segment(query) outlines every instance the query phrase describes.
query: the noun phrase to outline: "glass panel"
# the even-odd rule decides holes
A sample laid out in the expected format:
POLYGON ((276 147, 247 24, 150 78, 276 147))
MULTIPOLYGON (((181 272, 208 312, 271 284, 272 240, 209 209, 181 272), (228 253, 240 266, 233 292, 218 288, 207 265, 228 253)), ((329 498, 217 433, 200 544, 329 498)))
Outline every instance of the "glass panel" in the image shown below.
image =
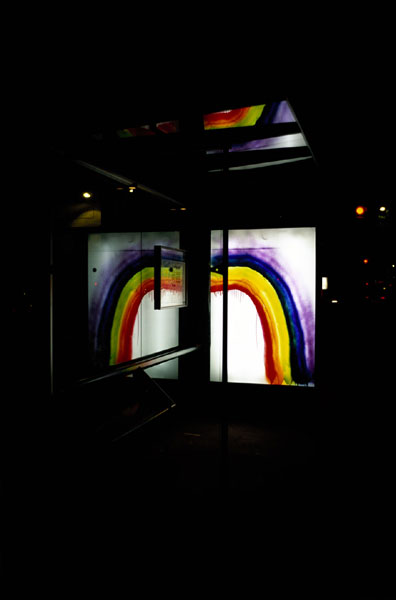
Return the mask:
MULTIPOLYGON (((142 348, 143 356, 159 351, 178 346, 179 342, 179 308, 167 308, 166 310, 160 311, 154 309, 154 287, 152 287, 141 303, 142 319, 142 348)), ((147 256, 151 258, 155 244, 179 248, 179 232, 161 232, 147 233, 142 233, 142 245, 143 255, 147 256)), ((154 269, 151 274, 153 278, 152 283, 154 286, 154 269)), ((164 368, 169 368, 168 363, 164 363, 164 368)))
POLYGON ((235 382, 293 385, 314 385, 315 345, 315 228, 289 228, 284 229, 234 230, 229 231, 228 310, 228 381, 235 382))
POLYGON ((178 120, 159 122, 155 124, 155 127, 148 124, 135 127, 126 128, 117 130, 116 133, 119 138, 130 138, 152 136, 156 135, 160 132, 163 134, 178 133, 180 129, 180 125, 178 120))
POLYGON ((266 124, 270 123, 274 124, 295 122, 295 118, 293 113, 287 101, 284 100, 279 102, 274 102, 269 106, 267 114, 265 117, 265 122, 266 124))
POLYGON ((223 251, 223 234, 222 230, 213 230, 211 233, 211 283, 210 306, 211 336, 210 359, 210 380, 219 382, 222 381, 223 339, 223 278, 222 273, 223 251))
MULTIPOLYGON (((154 311, 154 245, 179 246, 179 232, 157 232, 145 233, 135 232, 133 233, 106 233, 90 234, 88 240, 88 292, 89 314, 89 336, 92 359, 93 363, 101 367, 117 364, 177 346, 179 342, 179 320, 178 309, 170 309, 163 311, 154 311)), ((174 373, 176 369, 171 365, 168 369, 174 373)), ((168 363, 164 363, 165 372, 168 363)))
POLYGON ((229 151, 232 152, 239 152, 255 150, 266 150, 299 147, 307 146, 304 137, 300 132, 296 134, 285 135, 274 137, 254 140, 239 144, 233 144, 229 151))
POLYGON ((141 300, 142 278, 141 268, 142 256, 142 241, 140 232, 133 233, 100 233, 90 234, 88 238, 88 279, 89 337, 93 363, 102 367, 142 356, 141 317, 137 312, 141 300), (125 308, 129 306, 129 321, 127 327, 125 308), (130 305, 133 298, 134 304, 130 305))
POLYGON ((149 376, 153 378, 166 379, 178 379, 179 358, 177 358, 145 369, 145 371, 149 376))

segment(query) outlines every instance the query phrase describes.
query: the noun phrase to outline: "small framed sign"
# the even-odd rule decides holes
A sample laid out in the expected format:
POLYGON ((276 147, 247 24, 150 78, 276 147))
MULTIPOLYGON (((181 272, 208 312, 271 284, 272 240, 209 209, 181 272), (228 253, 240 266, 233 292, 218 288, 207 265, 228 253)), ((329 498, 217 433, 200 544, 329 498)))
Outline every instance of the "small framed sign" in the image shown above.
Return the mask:
POLYGON ((187 280, 186 253, 184 250, 162 246, 154 246, 154 256, 155 260, 154 267, 154 309, 159 310, 166 308, 178 308, 187 306, 187 280))

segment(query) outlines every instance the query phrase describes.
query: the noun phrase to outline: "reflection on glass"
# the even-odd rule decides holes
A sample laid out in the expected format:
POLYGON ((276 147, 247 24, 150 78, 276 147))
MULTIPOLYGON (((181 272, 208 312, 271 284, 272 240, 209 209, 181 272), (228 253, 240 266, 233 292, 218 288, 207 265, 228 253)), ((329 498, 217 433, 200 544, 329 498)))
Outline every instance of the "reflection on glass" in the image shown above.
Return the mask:
MULTIPOLYGON (((228 152, 242 152, 256 150, 267 150, 300 147, 306 146, 306 142, 302 133, 294 134, 254 140, 238 144, 234 144, 229 148, 228 152)), ((209 149, 206 154, 220 154, 225 151, 222 149, 209 149)))

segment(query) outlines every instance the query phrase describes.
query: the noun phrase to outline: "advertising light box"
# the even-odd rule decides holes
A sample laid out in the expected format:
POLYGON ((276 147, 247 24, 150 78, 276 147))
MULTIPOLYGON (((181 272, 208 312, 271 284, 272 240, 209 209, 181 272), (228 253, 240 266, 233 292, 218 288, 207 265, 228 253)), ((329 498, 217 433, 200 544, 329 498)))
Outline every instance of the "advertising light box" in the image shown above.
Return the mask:
POLYGON ((212 231, 211 270, 211 381, 223 381, 223 291, 224 269, 227 268, 227 382, 237 382, 282 385, 314 385, 315 357, 315 305, 316 271, 315 228, 301 228, 233 230, 228 231, 228 246, 224 255, 220 231, 212 231))

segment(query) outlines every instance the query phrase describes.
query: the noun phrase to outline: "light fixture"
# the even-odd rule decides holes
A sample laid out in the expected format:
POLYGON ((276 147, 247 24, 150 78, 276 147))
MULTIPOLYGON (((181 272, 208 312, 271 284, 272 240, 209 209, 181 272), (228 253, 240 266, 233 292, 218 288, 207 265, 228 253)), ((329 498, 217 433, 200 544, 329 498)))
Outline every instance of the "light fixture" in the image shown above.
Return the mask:
POLYGON ((136 186, 129 186, 129 192, 132 193, 136 190, 136 186))
POLYGON ((85 198, 88 199, 92 197, 92 194, 89 192, 85 192, 81 195, 85 198))
POLYGON ((363 206, 360 205, 356 207, 355 211, 358 216, 363 216, 364 214, 367 210, 367 208, 363 206))
POLYGON ((381 206, 379 209, 380 212, 384 212, 386 211, 386 207, 385 206, 381 206))

